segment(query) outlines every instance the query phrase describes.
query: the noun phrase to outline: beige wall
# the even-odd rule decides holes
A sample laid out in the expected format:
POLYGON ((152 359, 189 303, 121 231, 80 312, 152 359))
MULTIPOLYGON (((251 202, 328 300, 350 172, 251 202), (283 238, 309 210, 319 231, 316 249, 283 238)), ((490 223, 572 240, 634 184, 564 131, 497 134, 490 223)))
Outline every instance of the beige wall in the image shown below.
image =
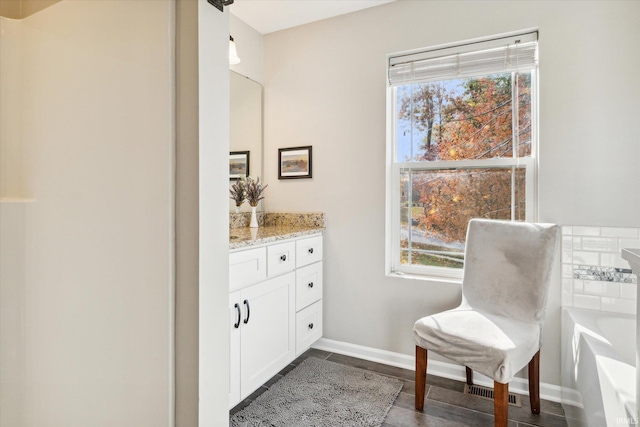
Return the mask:
POLYGON ((25 369, 25 352, 26 348, 24 320, 25 312, 25 238, 26 233, 25 218, 25 211, 28 203, 23 201, 0 201, 0 345, 0 426, 21 426, 22 415, 24 410, 23 401, 26 374, 25 369))
MULTIPOLYGON (((24 394, 6 396, 3 375, 2 415, 6 401, 20 400, 16 426, 170 426, 173 421, 173 134, 173 4, 170 0, 116 1, 80 1, 66 0, 19 21, 22 47, 18 84, 21 90, 9 93, 2 91, 2 99, 19 110, 19 131, 11 144, 16 144, 22 157, 21 166, 10 170, 23 178, 23 189, 9 195, 34 199, 24 205, 24 279, 1 283, 23 290, 23 301, 15 301, 22 317, 24 348, 24 394)), ((3 332, 1 353, 14 348, 3 332)))
POLYGON ((23 25, 22 21, 0 17, 0 199, 21 199, 29 197, 25 185, 25 167, 23 159, 22 128, 22 107, 20 102, 23 83, 22 76, 24 50, 22 33, 23 25))
MULTIPOLYGON (((637 99, 640 83, 636 76, 640 63, 639 55, 630 55, 640 37, 640 3, 607 1, 528 2, 478 1, 400 1, 264 36, 265 130, 265 173, 269 187, 267 198, 269 211, 326 211, 328 221, 325 244, 324 334, 325 338, 413 355, 412 326, 416 319, 458 305, 461 287, 451 284, 385 277, 385 217, 386 55, 395 52, 536 27, 540 29, 540 131, 539 220, 560 223, 640 227, 640 194, 630 183, 640 182, 640 146, 633 124, 640 115, 637 99), (315 176, 310 180, 277 180, 277 148, 312 144, 315 176)), ((541 381, 559 385, 560 281, 550 295, 542 357, 541 381)))
POLYGON ((176 290, 175 297, 176 315, 175 334, 176 356, 176 395, 175 410, 176 426, 182 427, 198 426, 198 309, 198 279, 199 269, 198 254, 199 236, 198 173, 198 49, 197 3, 189 0, 178 0, 176 4, 176 201, 176 290))

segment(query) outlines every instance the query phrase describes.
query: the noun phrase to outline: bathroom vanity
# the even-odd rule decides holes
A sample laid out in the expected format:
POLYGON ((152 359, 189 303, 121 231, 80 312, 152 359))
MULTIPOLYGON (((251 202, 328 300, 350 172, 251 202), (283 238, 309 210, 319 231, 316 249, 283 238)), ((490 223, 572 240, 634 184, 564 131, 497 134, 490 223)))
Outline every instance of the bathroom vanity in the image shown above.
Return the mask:
POLYGON ((230 409, 274 376, 322 336, 322 272, 324 215, 321 222, 288 221, 275 221, 270 224, 266 213, 265 224, 257 229, 242 227, 230 228, 229 280, 230 284, 229 310, 230 316, 230 380, 229 401, 230 409))

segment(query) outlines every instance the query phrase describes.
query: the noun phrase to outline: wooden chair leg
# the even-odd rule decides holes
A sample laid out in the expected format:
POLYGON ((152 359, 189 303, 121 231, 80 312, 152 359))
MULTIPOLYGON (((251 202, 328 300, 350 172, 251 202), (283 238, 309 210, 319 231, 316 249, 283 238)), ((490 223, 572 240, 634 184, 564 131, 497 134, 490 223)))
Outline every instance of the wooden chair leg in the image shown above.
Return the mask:
POLYGON ((415 409, 421 411, 424 409, 424 404, 426 384, 427 358, 427 350, 416 345, 416 362, 415 385, 415 409))
POLYGON ((465 367, 466 369, 466 384, 469 385, 473 385, 473 372, 469 367, 465 367))
POLYGON ((494 409, 495 427, 506 427, 508 420, 508 384, 504 384, 494 381, 494 409))
POLYGON ((528 374, 529 394, 531 409, 532 414, 539 414, 540 412, 539 378, 540 354, 539 350, 533 357, 529 363, 528 368, 528 374))

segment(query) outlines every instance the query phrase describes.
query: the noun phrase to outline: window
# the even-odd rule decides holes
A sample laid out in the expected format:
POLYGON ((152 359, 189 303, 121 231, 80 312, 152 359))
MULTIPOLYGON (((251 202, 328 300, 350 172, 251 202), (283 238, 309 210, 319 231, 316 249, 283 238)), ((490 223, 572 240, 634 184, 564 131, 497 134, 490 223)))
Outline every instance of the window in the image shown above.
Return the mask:
POLYGON ((537 128, 536 118, 537 98, 536 76, 537 66, 537 32, 532 32, 393 55, 388 57, 388 103, 389 107, 387 209, 387 267, 389 273, 403 273, 453 278, 462 278, 465 239, 468 221, 475 217, 514 220, 533 220, 535 211, 535 163, 537 128))

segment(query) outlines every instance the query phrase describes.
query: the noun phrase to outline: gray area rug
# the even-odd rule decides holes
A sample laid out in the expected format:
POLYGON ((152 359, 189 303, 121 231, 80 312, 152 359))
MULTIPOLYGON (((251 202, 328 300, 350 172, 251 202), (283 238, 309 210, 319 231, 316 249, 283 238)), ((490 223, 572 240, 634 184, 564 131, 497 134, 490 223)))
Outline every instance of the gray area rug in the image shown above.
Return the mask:
POLYGON ((329 427, 333 426, 348 427, 380 427, 403 385, 401 381, 364 370, 310 357, 305 360, 247 406, 230 418, 230 426, 235 427, 264 426, 283 427, 329 427))

